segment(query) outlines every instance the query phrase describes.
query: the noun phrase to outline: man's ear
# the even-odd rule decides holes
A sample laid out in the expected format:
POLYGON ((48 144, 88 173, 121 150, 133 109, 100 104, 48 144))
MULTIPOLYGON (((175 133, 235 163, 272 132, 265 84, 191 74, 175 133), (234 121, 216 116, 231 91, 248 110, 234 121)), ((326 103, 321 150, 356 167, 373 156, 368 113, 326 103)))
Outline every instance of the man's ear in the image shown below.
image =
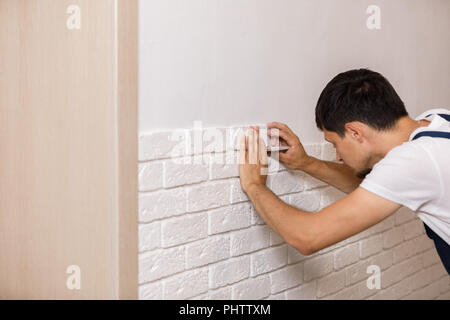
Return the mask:
POLYGON ((346 132, 346 136, 353 138, 351 139, 355 139, 359 142, 362 142, 362 138, 364 137, 365 133, 366 125, 358 121, 353 121, 345 124, 346 132))

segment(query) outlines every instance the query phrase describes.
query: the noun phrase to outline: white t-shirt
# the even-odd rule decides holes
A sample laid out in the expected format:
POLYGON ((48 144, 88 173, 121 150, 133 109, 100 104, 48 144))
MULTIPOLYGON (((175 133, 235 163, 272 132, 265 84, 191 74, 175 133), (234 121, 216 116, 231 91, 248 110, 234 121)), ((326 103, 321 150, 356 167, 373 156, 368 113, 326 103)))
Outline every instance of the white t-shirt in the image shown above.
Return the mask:
POLYGON ((418 133, 424 131, 439 131, 450 132, 450 122, 437 114, 450 114, 450 110, 442 109, 431 109, 418 116, 415 120, 425 119, 432 122, 427 126, 420 127, 411 133, 408 141, 390 150, 384 158, 374 165, 371 172, 365 177, 360 186, 371 192, 409 208, 417 213, 418 217, 430 228, 450 245, 450 139, 424 136, 412 141, 411 139, 418 133))

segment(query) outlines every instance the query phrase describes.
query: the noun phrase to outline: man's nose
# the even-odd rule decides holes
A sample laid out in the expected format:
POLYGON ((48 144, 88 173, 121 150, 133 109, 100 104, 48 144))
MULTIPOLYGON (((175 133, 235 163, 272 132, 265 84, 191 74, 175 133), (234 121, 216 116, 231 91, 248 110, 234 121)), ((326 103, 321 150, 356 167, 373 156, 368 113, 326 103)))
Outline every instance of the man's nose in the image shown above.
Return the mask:
POLYGON ((336 150, 336 161, 340 162, 344 161, 343 160, 338 152, 336 150))

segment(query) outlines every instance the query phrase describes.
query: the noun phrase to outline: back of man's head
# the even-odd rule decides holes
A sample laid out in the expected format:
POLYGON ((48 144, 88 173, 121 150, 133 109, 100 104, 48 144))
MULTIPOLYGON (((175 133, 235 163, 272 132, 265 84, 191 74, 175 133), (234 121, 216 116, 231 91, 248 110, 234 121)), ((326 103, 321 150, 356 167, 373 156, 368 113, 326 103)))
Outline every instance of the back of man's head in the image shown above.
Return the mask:
POLYGON ((393 128, 398 119, 408 115, 403 102, 387 79, 378 73, 367 69, 356 69, 341 73, 334 77, 326 86, 319 97, 315 111, 316 115, 316 124, 320 131, 324 129, 335 132, 342 138, 345 136, 345 124, 354 121, 359 121, 368 125, 379 131, 385 131, 393 128))

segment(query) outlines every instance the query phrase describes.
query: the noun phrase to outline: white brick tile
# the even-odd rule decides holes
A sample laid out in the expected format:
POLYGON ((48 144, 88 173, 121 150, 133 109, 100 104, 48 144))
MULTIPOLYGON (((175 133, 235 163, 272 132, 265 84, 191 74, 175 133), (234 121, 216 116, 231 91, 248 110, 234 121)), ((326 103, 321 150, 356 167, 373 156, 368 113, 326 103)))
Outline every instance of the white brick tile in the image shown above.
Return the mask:
POLYGON ((144 300, 162 300, 163 298, 163 293, 162 282, 154 282, 152 283, 151 283, 139 286, 139 299, 144 300))
POLYGON ((157 159, 167 158, 184 155, 186 154, 186 141, 188 130, 175 130, 173 131, 148 133, 140 136, 139 139, 139 161, 145 161, 157 159))
POLYGON ((233 285, 232 290, 232 300, 254 300, 266 298, 270 295, 270 280, 267 274, 259 277, 247 279, 237 284, 233 285))
POLYGON ((270 175, 270 188, 274 193, 278 195, 288 193, 301 192, 304 188, 304 173, 300 171, 282 171, 284 172, 277 173, 270 175))
POLYGON ((286 300, 286 296, 285 292, 281 292, 281 293, 271 295, 268 297, 263 300, 286 300))
POLYGON ((360 257, 363 259, 367 257, 375 254, 381 251, 383 247, 383 243, 382 234, 378 234, 362 240, 358 243, 360 243, 360 257))
POLYGON ((428 250, 423 253, 422 252, 423 266, 426 267, 427 267, 434 264, 439 263, 441 262, 440 258, 435 248, 430 248, 432 249, 428 250))
POLYGON ((395 216, 395 224, 398 225, 404 224, 404 223, 414 219, 418 216, 417 215, 407 207, 402 207, 394 214, 395 216))
POLYGON ((425 268, 416 273, 409 277, 407 279, 411 278, 410 280, 412 283, 412 290, 416 290, 421 288, 432 282, 432 276, 431 272, 433 267, 433 266, 426 268, 425 268))
POLYGON ((303 266, 302 262, 270 273, 271 285, 271 290, 272 294, 274 294, 282 291, 288 289, 295 287, 303 283, 303 266))
POLYGON ((178 247, 169 249, 150 251, 139 255, 139 283, 149 282, 184 270, 185 262, 185 251, 183 247, 178 247))
POLYGON ((229 287, 220 288, 216 290, 210 291, 207 293, 191 298, 193 300, 231 300, 232 298, 232 290, 231 286, 229 287))
POLYGON ((334 147, 331 143, 327 142, 323 142, 322 145, 322 150, 321 159, 327 161, 336 161, 336 151, 334 147))
POLYGON ((304 280, 307 282, 313 279, 321 277, 326 275, 331 272, 332 272, 333 268, 334 261, 332 253, 328 253, 321 256, 314 257, 305 261, 304 264, 304 280))
POLYGON ((334 260, 334 266, 336 270, 338 270, 347 266, 353 264, 359 260, 359 247, 358 243, 355 243, 336 250, 333 252, 334 260))
POLYGON ((382 233, 383 241, 383 249, 390 248, 399 244, 403 241, 404 234, 403 233, 403 227, 396 227, 386 231, 382 233))
POLYGON ((272 153, 270 157, 268 157, 268 172, 269 174, 273 174, 279 172, 288 170, 288 168, 279 160, 279 156, 276 155, 276 153, 272 153))
POLYGON ((235 178, 239 177, 239 152, 230 151, 225 153, 215 153, 210 155, 210 168, 209 166, 210 174, 210 179, 212 180, 216 179, 231 178, 235 178))
POLYGON ((394 265, 386 270, 383 271, 381 275, 381 282, 382 288, 386 288, 393 284, 414 273, 419 271, 422 267, 422 260, 421 256, 415 256, 399 263, 394 265))
POLYGON ((304 190, 307 191, 313 189, 322 188, 320 187, 325 187, 329 186, 327 183, 315 178, 310 175, 306 173, 305 172, 304 179, 304 190))
POLYGON ((161 247, 161 227, 159 222, 155 222, 149 224, 139 225, 139 250, 140 252, 144 251, 151 250, 161 247))
POLYGON ((186 212, 186 190, 183 188, 175 188, 177 189, 163 190, 150 193, 140 194, 139 197, 139 222, 150 222, 159 219, 181 214, 186 212))
POLYGON ((402 300, 431 300, 437 298, 439 295, 439 284, 440 283, 437 282, 430 284, 423 288, 413 292, 410 294, 402 298, 402 300))
POLYGON ((180 217, 171 218, 163 221, 161 225, 161 229, 162 247, 168 247, 178 245, 200 239, 205 238, 208 234, 208 217, 206 213, 202 212, 201 213, 184 215, 180 217))
POLYGON ((164 164, 165 166, 164 188, 168 188, 205 181, 208 179, 208 164, 209 158, 204 158, 201 156, 194 156, 196 157, 191 157, 172 159, 166 160, 164 164))
POLYGON ((341 270, 341 271, 334 272, 326 276, 319 279, 318 278, 317 285, 317 295, 319 298, 336 292, 344 288, 345 284, 345 270, 341 270))
POLYGON ((308 258, 308 256, 303 255, 296 249, 290 245, 288 243, 288 264, 293 264, 304 260, 308 258))
POLYGON ((415 253, 415 243, 414 239, 402 243, 399 245, 393 248, 394 260, 394 264, 396 264, 408 258, 413 256, 415 253))
POLYGON ((376 255, 351 265, 346 268, 346 284, 347 286, 366 279, 370 276, 370 273, 367 273, 367 268, 372 265, 379 266, 380 270, 384 270, 392 266, 393 262, 393 254, 392 249, 388 251, 384 251, 376 255))
POLYGON ((230 203, 230 185, 228 181, 214 182, 205 183, 197 186, 192 186, 188 188, 188 211, 198 211, 202 210, 215 208, 221 206, 226 205, 230 203))
POLYGON ((291 289, 286 291, 286 296, 287 300, 316 300, 317 288, 317 281, 310 281, 312 282, 306 283, 297 288, 291 289))
POLYGON ((330 186, 321 190, 321 209, 326 207, 339 200, 346 196, 347 195, 343 192, 334 187, 330 186))
POLYGON ((209 287, 214 289, 220 287, 234 283, 240 281, 249 277, 250 273, 250 256, 244 256, 242 257, 234 258, 226 261, 217 263, 209 266, 209 287))
POLYGON ((366 280, 361 282, 357 283, 349 287, 347 287, 341 290, 335 294, 326 297, 327 299, 340 300, 361 300, 373 295, 377 294, 380 290, 381 289, 369 289, 367 286, 366 280))
POLYGON ((139 165, 139 174, 138 178, 139 182, 139 191, 150 191, 162 188, 163 186, 163 162, 154 161, 153 162, 141 163, 139 165))
POLYGON ((186 245, 186 264, 188 269, 201 266, 214 262, 229 258, 230 254, 230 241, 229 236, 215 236, 186 245))
POLYGON ((403 225, 404 229, 404 239, 407 240, 415 237, 420 235, 425 232, 423 222, 419 219, 415 219, 413 220, 408 222, 403 225))
POLYGON ((270 229, 266 226, 255 226, 250 228, 238 231, 231 234, 231 255, 236 256, 240 255, 261 249, 269 246, 269 231, 270 229))
POLYGON ((419 236, 416 238, 414 238, 415 244, 415 254, 423 252, 431 248, 434 248, 434 244, 433 240, 429 238, 426 234, 422 234, 424 235, 419 236))
POLYGON ((230 187, 231 185, 231 203, 236 203, 245 201, 249 201, 249 200, 248 196, 244 193, 240 184, 240 180, 239 178, 237 179, 232 179, 231 182, 230 187))
POLYGON ((287 245, 281 245, 281 246, 265 249, 251 255, 251 276, 253 277, 273 270, 278 269, 287 264, 287 245))
POLYGON ((165 300, 169 299, 171 300, 175 299, 177 300, 186 299, 205 292, 208 291, 208 268, 203 268, 184 272, 180 274, 164 279, 163 284, 163 296, 165 300))
POLYGON ((390 296, 391 296, 393 300, 398 300, 412 292, 412 285, 413 285, 411 276, 409 277, 404 279, 398 283, 386 289, 390 292, 390 296))
POLYGON ((209 234, 214 234, 248 227, 251 224, 252 206, 249 202, 228 206, 212 210, 208 212, 209 226, 209 234))
POLYGON ((321 195, 319 191, 309 191, 311 192, 306 192, 289 195, 289 203, 293 206, 304 211, 311 212, 316 212, 320 209, 320 205, 321 195))
POLYGON ((308 155, 316 158, 320 158, 322 153, 322 144, 320 143, 306 143, 308 144, 303 144, 303 146, 305 150, 308 155))
POLYGON ((440 293, 442 294, 450 291, 450 277, 447 276, 442 278, 439 281, 440 289, 440 293))

